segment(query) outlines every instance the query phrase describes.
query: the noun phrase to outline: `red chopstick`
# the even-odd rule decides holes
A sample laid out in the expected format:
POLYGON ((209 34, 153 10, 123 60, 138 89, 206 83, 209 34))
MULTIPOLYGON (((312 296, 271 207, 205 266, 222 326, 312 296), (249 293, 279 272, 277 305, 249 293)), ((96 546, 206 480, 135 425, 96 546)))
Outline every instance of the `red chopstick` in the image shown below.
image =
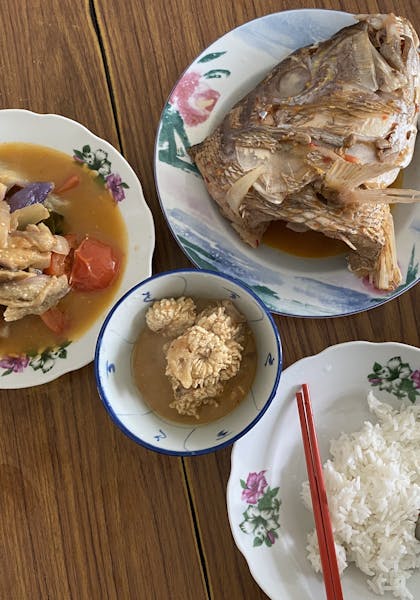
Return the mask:
POLYGON ((309 394, 308 384, 302 384, 302 390, 296 393, 300 421, 306 462, 316 529, 320 552, 321 564, 326 592, 327 600, 343 600, 341 584, 328 505, 324 479, 309 394))

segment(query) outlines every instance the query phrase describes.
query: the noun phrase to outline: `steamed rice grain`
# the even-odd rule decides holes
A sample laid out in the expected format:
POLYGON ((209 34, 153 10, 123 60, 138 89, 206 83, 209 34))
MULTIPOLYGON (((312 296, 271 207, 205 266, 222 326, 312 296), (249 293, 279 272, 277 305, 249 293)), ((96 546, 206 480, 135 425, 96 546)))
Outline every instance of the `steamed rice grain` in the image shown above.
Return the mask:
MULTIPOLYGON (((350 434, 343 433, 330 444, 331 459, 323 467, 340 573, 352 562, 369 577, 367 583, 375 593, 380 594, 390 590, 396 598, 415 600, 405 584, 415 569, 420 567, 420 543, 415 537, 414 532, 420 509, 420 406, 403 404, 399 410, 377 400, 371 391, 368 396, 369 409, 377 417, 378 423, 365 422, 361 430, 350 434)), ((317 572, 321 567, 316 530, 308 535, 308 558, 317 572)), ((305 505, 312 510, 309 486, 307 481, 302 487, 302 495, 305 505)))

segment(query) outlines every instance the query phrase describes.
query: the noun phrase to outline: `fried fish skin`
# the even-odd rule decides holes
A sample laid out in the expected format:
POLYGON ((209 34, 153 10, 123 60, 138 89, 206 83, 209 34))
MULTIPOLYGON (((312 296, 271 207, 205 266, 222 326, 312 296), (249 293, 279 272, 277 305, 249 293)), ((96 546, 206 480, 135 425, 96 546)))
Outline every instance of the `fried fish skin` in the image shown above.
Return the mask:
POLYGON ((356 23, 339 31, 328 40, 295 51, 275 67, 256 88, 234 106, 217 129, 201 143, 190 148, 190 154, 202 174, 209 193, 244 241, 253 247, 257 246, 271 220, 284 220, 292 225, 319 231, 330 237, 343 240, 349 247, 349 267, 357 276, 367 276, 378 289, 393 290, 401 283, 401 275, 397 262, 393 223, 388 203, 400 199, 386 189, 412 158, 416 136, 420 94, 420 64, 418 51, 419 39, 410 22, 401 16, 379 15, 358 15, 356 23))

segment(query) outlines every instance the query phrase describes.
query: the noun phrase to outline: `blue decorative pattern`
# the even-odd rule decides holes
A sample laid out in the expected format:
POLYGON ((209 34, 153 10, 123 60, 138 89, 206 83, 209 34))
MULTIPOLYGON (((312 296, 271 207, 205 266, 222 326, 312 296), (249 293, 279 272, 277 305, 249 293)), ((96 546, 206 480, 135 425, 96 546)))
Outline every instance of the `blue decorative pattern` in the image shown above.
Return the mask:
MULTIPOLYGON (((156 183, 163 212, 177 241, 192 262, 201 269, 214 270, 242 280, 261 298, 270 310, 280 314, 303 317, 335 317, 357 313, 380 305, 396 297, 419 281, 419 243, 419 208, 407 206, 398 209, 403 216, 400 228, 396 217, 396 236, 399 263, 403 278, 402 284, 391 293, 376 290, 348 271, 345 256, 320 259, 305 259, 269 248, 263 244, 253 250, 244 244, 210 198, 199 173, 190 162, 180 161, 178 155, 172 160, 163 160, 160 152, 170 138, 177 148, 180 142, 186 155, 189 146, 202 141, 223 118, 227 106, 238 100, 254 87, 273 66, 297 48, 328 38, 341 28, 356 21, 353 15, 337 11, 309 10, 280 11, 245 24, 223 36, 203 52, 184 73, 179 83, 181 88, 187 77, 204 76, 203 63, 217 59, 217 73, 230 72, 230 77, 211 78, 211 89, 205 88, 215 102, 204 117, 195 122, 188 120, 188 111, 177 113, 178 121, 169 122, 170 102, 165 108, 159 128, 155 159, 156 183), (252 71, 244 67, 244 63, 256 65, 252 71)), ((404 171, 411 188, 418 187, 418 176, 415 167, 420 149, 418 142, 412 166, 404 171)), ((191 96, 187 108, 191 110, 199 104, 201 88, 194 88, 197 96, 191 96)))
POLYGON ((107 360, 106 362, 106 371, 107 375, 112 374, 110 373, 115 373, 115 364, 113 363, 109 363, 107 360))
POLYGON ((271 353, 268 353, 268 354, 265 361, 264 366, 272 366, 274 364, 275 360, 271 353))
POLYGON ((159 433, 153 437, 158 441, 158 442, 162 440, 167 438, 167 434, 161 429, 158 429, 159 433))
POLYGON ((143 302, 148 303, 156 301, 154 300, 156 299, 152 297, 150 292, 146 291, 148 292, 142 292, 143 300, 143 302))
POLYGON ((223 429, 217 433, 216 439, 219 440, 227 436, 230 432, 226 430, 223 429))

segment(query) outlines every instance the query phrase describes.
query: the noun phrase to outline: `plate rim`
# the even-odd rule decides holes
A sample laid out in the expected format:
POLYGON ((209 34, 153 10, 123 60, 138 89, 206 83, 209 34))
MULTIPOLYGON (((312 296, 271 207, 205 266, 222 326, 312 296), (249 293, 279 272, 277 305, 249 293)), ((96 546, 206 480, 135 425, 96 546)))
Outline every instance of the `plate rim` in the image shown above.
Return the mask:
MULTIPOLYGON (((79 131, 91 140, 117 156, 120 163, 133 179, 136 184, 133 196, 133 201, 138 203, 136 210, 140 210, 147 236, 140 242, 147 247, 144 254, 144 269, 148 277, 152 272, 152 263, 155 247, 156 237, 155 226, 152 212, 146 200, 140 178, 127 160, 120 151, 107 140, 99 136, 83 124, 71 118, 58 113, 44 112, 38 112, 27 109, 15 108, 0 109, 0 115, 11 116, 17 118, 21 115, 35 120, 52 122, 59 121, 79 131)), ((68 358, 55 364, 53 368, 42 374, 42 381, 30 381, 30 376, 26 382, 18 379, 22 373, 11 373, 12 379, 0 377, 0 389, 9 390, 36 387, 49 383, 64 375, 78 370, 93 362, 97 335, 91 345, 89 356, 77 360, 77 356, 73 357, 72 365, 68 364, 68 358)), ((85 336, 95 327, 99 331, 101 323, 105 318, 112 306, 117 300, 119 291, 123 282, 122 280, 112 299, 110 304, 105 307, 102 317, 95 320, 86 330, 83 335, 77 338, 72 344, 80 344, 85 336)), ((54 150, 57 148, 36 142, 40 146, 44 145, 54 150)), ((127 271, 128 263, 122 277, 127 271)), ((127 232, 127 241, 129 244, 129 237, 127 232)), ((66 154, 63 150, 57 151, 66 154)), ((130 284, 127 289, 133 286, 130 284)))
MULTIPOLYGON (((255 23, 283 14, 287 15, 307 13, 312 14, 318 13, 325 15, 331 14, 356 17, 356 13, 341 10, 317 8, 303 8, 281 11, 274 11, 243 23, 233 28, 211 41, 186 67, 178 76, 166 98, 159 117, 154 144, 153 163, 153 172, 156 192, 161 210, 169 230, 175 241, 186 257, 196 268, 201 269, 200 265, 180 240, 173 227, 166 208, 165 208, 158 182, 158 170, 160 166, 159 153, 159 139, 164 117, 170 98, 184 76, 200 59, 208 53, 213 46, 234 33, 255 23)), ((270 311, 274 314, 281 316, 308 319, 327 319, 345 317, 370 311, 396 299, 416 286, 420 281, 420 271, 416 279, 392 292, 382 299, 372 299, 372 305, 367 306, 342 312, 337 311, 330 314, 302 314, 270 307, 270 311)), ((248 281, 244 280, 245 285, 250 285, 248 281)), ((229 275, 236 276, 229 271, 229 275)), ((416 143, 420 143, 420 137, 416 143)), ((217 271, 223 273, 226 271, 217 271)))
MULTIPOLYGON (((250 573, 257 585, 266 593, 269 598, 272 598, 271 591, 265 581, 261 578, 256 570, 255 565, 251 564, 251 554, 247 552, 247 548, 245 544, 241 544, 239 534, 236 525, 233 521, 233 511, 231 499, 233 495, 234 479, 234 464, 239 453, 241 444, 246 443, 246 435, 235 442, 232 448, 230 460, 230 470, 228 480, 226 486, 226 509, 229 525, 231 535, 237 549, 244 557, 250 573)), ((403 342, 394 341, 374 342, 367 340, 352 340, 350 341, 337 343, 326 347, 319 352, 303 357, 289 365, 282 373, 282 377, 277 390, 278 395, 282 393, 282 383, 288 371, 294 368, 298 368, 314 360, 318 360, 330 354, 334 356, 337 351, 341 352, 354 347, 360 346, 366 349, 393 347, 411 352, 413 351, 420 356, 420 348, 403 342)), ((270 418, 270 411, 261 419, 260 426, 265 420, 270 418)), ((276 398, 274 398, 272 404, 274 405, 276 398)))

